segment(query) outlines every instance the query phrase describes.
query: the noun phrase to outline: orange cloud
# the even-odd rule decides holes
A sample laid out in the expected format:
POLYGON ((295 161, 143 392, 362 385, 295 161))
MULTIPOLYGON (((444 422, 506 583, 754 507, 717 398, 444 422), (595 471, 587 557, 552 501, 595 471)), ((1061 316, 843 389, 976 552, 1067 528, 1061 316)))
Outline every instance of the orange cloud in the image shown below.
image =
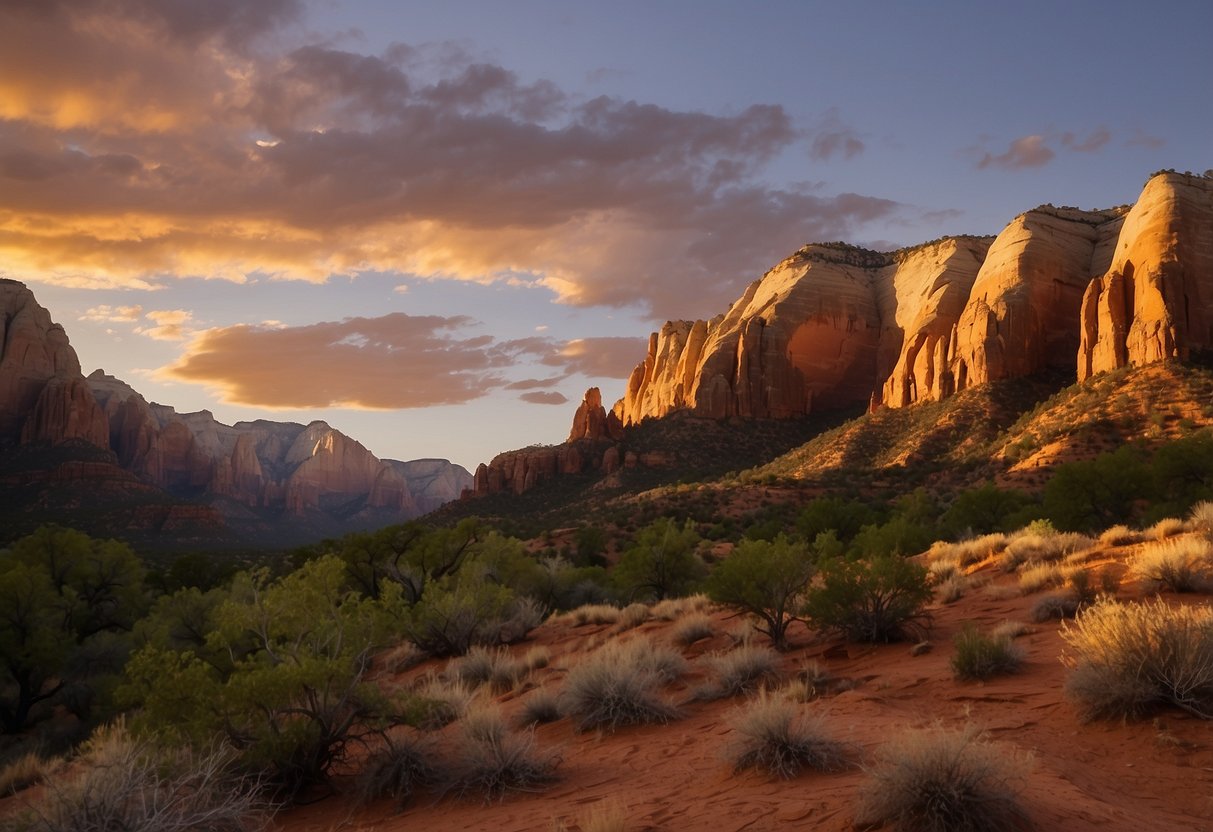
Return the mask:
POLYGON ((565 304, 645 305, 656 317, 708 313, 724 306, 762 265, 808 239, 843 239, 855 225, 900 211, 894 202, 855 194, 825 196, 807 188, 771 189, 759 177, 763 164, 796 143, 813 141, 818 157, 853 156, 863 145, 831 112, 820 127, 803 131, 780 106, 757 105, 728 116, 683 111, 605 97, 580 101, 549 82, 524 83, 505 68, 457 56, 430 62, 422 50, 398 44, 376 57, 313 44, 282 51, 301 9, 291 0, 164 3, 157 0, 50 0, 0 6, 0 257, 12 274, 73 286, 150 288, 175 275, 244 280, 251 274, 315 281, 372 271, 480 281, 530 280, 548 288, 565 304))
POLYGON ((626 379, 637 364, 646 357, 648 340, 640 337, 594 337, 569 341, 549 356, 541 360, 544 365, 562 367, 567 374, 576 373, 592 377, 626 379))
POLYGON ((192 313, 185 310, 154 310, 146 313, 145 318, 157 325, 150 327, 137 327, 135 332, 157 340, 182 340, 189 334, 185 327, 192 319, 192 313))
POLYGON ((143 307, 139 305, 119 306, 100 305, 86 310, 85 314, 80 316, 80 320, 107 322, 135 322, 142 316, 143 307))
MULTIPOLYGON (((374 318, 363 317, 292 327, 275 322, 210 329, 195 333, 178 362, 156 371, 161 378, 198 384, 217 390, 225 402, 271 408, 303 408, 344 407, 371 409, 399 409, 465 403, 501 388, 528 391, 520 397, 525 401, 551 405, 561 393, 543 390, 575 374, 623 378, 644 355, 644 339, 590 338, 567 342, 538 337, 501 341, 473 331, 476 323, 467 317, 416 316, 394 313, 374 318), (561 369, 561 375, 545 379, 510 380, 510 370, 535 362, 561 369)), ((145 316, 168 326, 189 322, 189 312, 174 310, 145 316)))

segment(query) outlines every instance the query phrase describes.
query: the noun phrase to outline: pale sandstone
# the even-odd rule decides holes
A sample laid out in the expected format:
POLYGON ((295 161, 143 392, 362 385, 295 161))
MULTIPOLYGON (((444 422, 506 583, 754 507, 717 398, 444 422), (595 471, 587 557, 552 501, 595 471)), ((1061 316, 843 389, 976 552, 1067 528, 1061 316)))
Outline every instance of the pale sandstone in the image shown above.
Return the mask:
POLYGON ((1113 212, 1092 212, 1044 207, 1020 215, 1000 233, 987 253, 957 325, 956 341, 950 365, 957 390, 999 379, 1021 377, 1049 368, 1070 369, 1079 340, 1078 320, 1085 289, 1098 264, 1097 258, 1108 224, 1118 225, 1122 219, 1113 212))
POLYGON ((1213 180, 1181 174, 1164 173, 1153 176, 1124 220, 1109 267, 1088 286, 1081 313, 1081 342, 1077 351, 1078 379, 1083 380, 1099 372, 1171 358, 1187 358, 1193 350, 1206 350, 1213 346, 1213 180))

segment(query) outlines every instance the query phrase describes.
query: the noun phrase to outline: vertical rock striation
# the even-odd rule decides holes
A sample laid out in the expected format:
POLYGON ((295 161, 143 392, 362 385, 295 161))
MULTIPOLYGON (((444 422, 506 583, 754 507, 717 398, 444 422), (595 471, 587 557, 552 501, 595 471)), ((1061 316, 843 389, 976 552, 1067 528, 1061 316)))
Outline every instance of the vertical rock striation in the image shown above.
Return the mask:
POLYGON ((1097 373, 1129 365, 1140 365, 1168 358, 1187 358, 1191 352, 1213 348, 1213 179, 1182 174, 1163 173, 1150 178, 1139 200, 1126 215, 1107 268, 1090 282, 1083 299, 1080 318, 1081 341, 1077 353, 1077 375, 1081 381, 1097 373))

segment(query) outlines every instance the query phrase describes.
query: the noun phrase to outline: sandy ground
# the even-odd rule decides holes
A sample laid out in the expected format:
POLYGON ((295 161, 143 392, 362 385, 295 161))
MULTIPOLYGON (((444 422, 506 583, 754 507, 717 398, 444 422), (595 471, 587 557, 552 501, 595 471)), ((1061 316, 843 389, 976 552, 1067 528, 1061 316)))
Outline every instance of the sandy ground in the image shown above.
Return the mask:
MULTIPOLYGON (((1027 651, 1022 671, 984 683, 956 682, 950 669, 951 637, 968 622, 986 629, 1007 620, 1030 621, 1030 608, 1039 596, 1018 596, 1016 579, 989 563, 972 569, 977 586, 953 604, 933 607, 932 651, 912 657, 908 645, 856 646, 798 630, 782 665, 788 678, 806 661, 815 660, 854 687, 797 707, 824 715, 835 737, 853 745, 857 766, 842 773, 806 773, 786 781, 754 773, 734 773, 723 755, 732 738, 728 715, 742 700, 685 704, 686 717, 664 726, 631 727, 613 734, 575 733, 567 719, 537 729, 540 746, 560 751, 559 783, 541 794, 514 795, 492 804, 423 795, 400 814, 387 802, 358 810, 340 796, 287 812, 277 820, 282 832, 327 832, 331 830, 518 832, 578 828, 596 804, 611 801, 626 810, 628 830, 736 832, 783 829, 844 830, 856 829, 856 807, 881 744, 903 729, 941 724, 958 728, 972 722, 1005 748, 1031 752, 1035 763, 1022 788, 1022 799, 1037 830, 1213 830, 1213 725, 1175 710, 1141 722, 1084 722, 1062 692, 1067 670, 1060 659, 1063 647, 1056 623, 1036 624, 1016 641, 1027 651)), ((609 638, 647 637, 668 642, 672 623, 655 621, 616 636, 610 626, 547 623, 516 651, 540 644, 552 650, 553 664, 535 674, 533 684, 558 689, 568 665, 587 649, 609 638)), ((738 620, 718 611, 713 616, 721 633, 686 650, 692 673, 667 690, 672 700, 685 702, 703 677, 699 669, 705 653, 729 649, 738 620)), ((1133 546, 1093 558, 1092 568, 1123 559, 1133 546)), ((496 698, 507 714, 517 708, 526 691, 496 698)), ((1140 589, 1126 582, 1119 597, 1141 597, 1140 589)), ((1184 596, 1184 603, 1205 602, 1202 596, 1184 596)))

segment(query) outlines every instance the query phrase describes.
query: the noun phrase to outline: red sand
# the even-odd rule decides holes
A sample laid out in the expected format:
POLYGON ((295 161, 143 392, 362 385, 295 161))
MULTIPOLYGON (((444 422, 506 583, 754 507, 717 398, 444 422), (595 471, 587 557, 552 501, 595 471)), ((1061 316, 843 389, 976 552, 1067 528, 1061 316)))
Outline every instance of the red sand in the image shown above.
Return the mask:
MULTIPOLYGON (((857 687, 801 706, 825 714, 836 738, 855 744, 862 762, 869 765, 881 743, 902 729, 940 723, 958 728, 971 720, 997 742, 1034 753, 1035 763, 1021 795, 1036 827, 1043 830, 1213 830, 1213 725, 1174 710, 1140 723, 1082 722, 1062 691, 1067 671, 1059 659, 1063 646, 1056 623, 1032 625, 1033 632, 1018 639, 1028 655, 1023 671, 980 684, 954 681, 949 663, 952 637, 966 622, 989 628, 1005 620, 1029 621, 1029 610, 1039 595, 996 600, 983 589, 973 589, 952 605, 934 607, 933 651, 913 658, 907 645, 849 646, 799 630, 783 663, 789 677, 803 661, 815 658, 834 676, 852 680, 857 687)), ((423 796, 398 815, 387 802, 359 811, 340 797, 281 815, 278 827, 286 832, 342 830, 512 832, 578 827, 598 801, 614 801, 626 809, 629 830, 701 830, 729 832, 783 829, 853 830, 858 796, 868 777, 860 767, 841 773, 806 773, 785 782, 754 773, 734 774, 722 755, 731 738, 727 715, 741 700, 686 705, 687 717, 667 725, 628 728, 611 735, 575 734, 567 719, 538 729, 541 747, 561 749, 560 783, 540 794, 512 795, 493 805, 423 796)), ((568 664, 592 642, 608 637, 611 627, 548 623, 520 651, 539 643, 552 650, 553 664, 533 677, 539 685, 558 686, 568 664)), ((668 691, 674 700, 684 700, 698 681, 696 656, 729 647, 729 636, 719 635, 686 651, 693 673, 668 691)), ((987 563, 973 576, 994 586, 1016 587, 1016 578, 987 563)), ((636 630, 658 640, 667 640, 671 623, 653 621, 636 630)), ((513 694, 497 699, 507 714, 518 705, 513 694)), ((714 617, 723 630, 737 625, 719 613, 714 617)), ((1120 597, 1137 595, 1137 588, 1126 584, 1120 597)))

